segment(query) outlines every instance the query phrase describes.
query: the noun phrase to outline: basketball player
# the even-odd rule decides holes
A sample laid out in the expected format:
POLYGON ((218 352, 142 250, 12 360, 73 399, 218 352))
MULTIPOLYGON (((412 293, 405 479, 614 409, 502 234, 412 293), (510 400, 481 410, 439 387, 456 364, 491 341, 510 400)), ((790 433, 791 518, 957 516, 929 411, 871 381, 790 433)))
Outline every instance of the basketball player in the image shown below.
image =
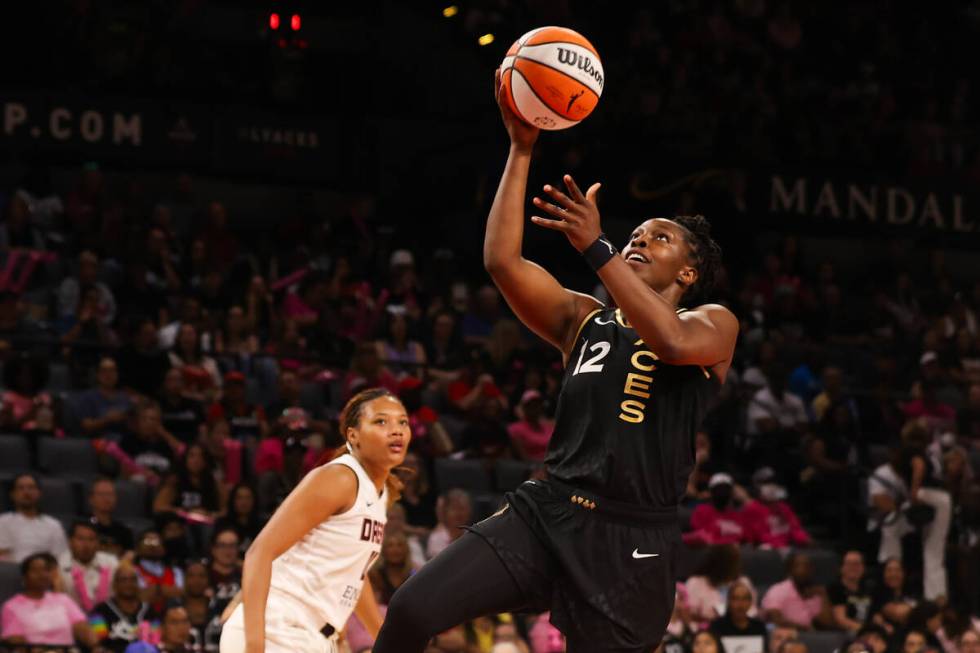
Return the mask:
POLYGON ((377 634, 381 619, 370 584, 365 582, 367 571, 379 556, 389 500, 394 500, 400 484, 390 471, 403 462, 410 439, 407 412, 399 400, 385 389, 369 389, 351 398, 340 415, 340 429, 347 442, 347 453, 310 472, 287 497, 251 545, 245 557, 241 600, 222 629, 220 653, 243 653, 319 651, 337 652, 337 631, 344 627, 353 610, 371 634, 377 634))
POLYGON ((568 193, 545 185, 550 201, 534 198, 534 205, 552 217, 532 217, 534 223, 563 233, 597 273, 619 308, 604 307, 595 298, 564 289, 547 271, 522 257, 523 212, 531 153, 538 131, 516 118, 500 100, 497 75, 498 101, 511 141, 510 153, 487 224, 484 252, 485 265, 517 316, 541 337, 561 350, 566 366, 553 435, 545 459, 548 479, 528 481, 507 496, 507 505, 495 515, 477 524, 396 591, 373 653, 421 653, 431 635, 477 616, 514 610, 551 610, 551 620, 566 636, 569 653, 648 652, 659 644, 672 611, 680 543, 676 508, 694 464, 694 436, 709 403, 724 379, 732 358, 738 327, 737 319, 723 306, 706 304, 685 311, 677 306, 688 293, 710 285, 721 258, 703 217, 654 218, 637 225, 621 255, 602 234, 596 205, 597 183, 583 194, 569 175, 564 178, 568 193))

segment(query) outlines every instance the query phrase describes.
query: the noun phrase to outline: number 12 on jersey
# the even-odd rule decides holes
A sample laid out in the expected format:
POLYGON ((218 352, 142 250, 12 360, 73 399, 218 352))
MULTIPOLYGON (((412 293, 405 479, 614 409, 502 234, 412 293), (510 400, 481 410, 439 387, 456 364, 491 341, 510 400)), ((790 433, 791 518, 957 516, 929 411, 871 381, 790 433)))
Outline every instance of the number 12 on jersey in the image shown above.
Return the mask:
POLYGON ((581 373, 600 372, 603 370, 603 365, 600 361, 607 356, 611 349, 611 343, 607 341, 600 341, 595 343, 590 346, 587 339, 580 350, 580 355, 572 374, 574 376, 581 373), (583 361, 587 349, 594 354, 587 360, 583 361))

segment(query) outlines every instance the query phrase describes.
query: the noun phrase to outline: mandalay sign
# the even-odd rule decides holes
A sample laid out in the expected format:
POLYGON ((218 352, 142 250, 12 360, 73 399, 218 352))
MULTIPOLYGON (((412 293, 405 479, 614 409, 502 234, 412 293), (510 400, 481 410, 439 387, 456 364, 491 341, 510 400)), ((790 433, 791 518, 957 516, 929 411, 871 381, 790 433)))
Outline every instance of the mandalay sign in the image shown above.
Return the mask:
POLYGON ((976 195, 952 191, 916 190, 898 185, 844 182, 827 179, 815 179, 810 177, 773 174, 769 177, 768 212, 772 214, 792 214, 815 218, 844 220, 869 225, 918 228, 953 233, 980 233, 980 204, 976 195))

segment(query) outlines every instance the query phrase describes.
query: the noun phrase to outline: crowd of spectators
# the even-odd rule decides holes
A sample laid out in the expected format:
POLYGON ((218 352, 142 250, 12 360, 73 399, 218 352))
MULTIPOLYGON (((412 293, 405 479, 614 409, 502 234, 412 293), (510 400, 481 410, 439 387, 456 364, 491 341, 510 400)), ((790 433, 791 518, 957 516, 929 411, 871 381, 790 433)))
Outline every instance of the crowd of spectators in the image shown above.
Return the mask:
MULTIPOLYGON (((0 184, 0 354, 3 366, 0 406, 1 457, 21 445, 28 461, 19 469, 1 463, 7 512, 0 516, 0 557, 19 568, 17 593, 3 605, 0 636, 6 644, 84 645, 115 651, 216 650, 223 610, 240 587, 240 558, 273 510, 337 439, 336 412, 358 389, 381 385, 400 395, 410 413, 413 433, 402 500, 391 507, 381 556, 368 576, 382 604, 416 570, 462 534, 461 526, 495 510, 509 478, 540 474, 563 374, 561 359, 517 322, 481 269, 450 250, 418 247, 420 225, 401 224, 384 234, 371 200, 356 196, 333 216, 284 211, 269 234, 249 234, 219 199, 198 196, 190 175, 180 175, 167 193, 151 197, 136 183, 111 184, 96 164, 87 164, 65 189, 0 184), (82 444, 76 463, 55 467, 44 453, 52 441, 82 444), (117 513, 135 495, 136 512, 117 513)), ((847 271, 804 255, 799 239, 786 236, 725 276, 716 296, 741 319, 740 343, 727 381, 696 439, 697 460, 680 514, 687 555, 664 648, 668 651, 801 653, 832 641, 847 651, 975 653, 980 649, 980 356, 980 276, 951 273, 940 250, 914 251, 886 243, 847 271)), ((958 53, 937 46, 937 30, 971 31, 972 23, 906 22, 891 3, 851 3, 832 21, 813 5, 740 0, 728 3, 668 2, 637 9, 605 64, 632 82, 634 96, 614 101, 586 129, 629 129, 631 138, 702 160, 725 158, 750 166, 782 161, 839 162, 925 177, 951 173, 980 179, 980 159, 966 127, 976 118, 970 81, 942 62, 958 53), (641 124, 623 117, 640 106, 641 124)), ((491 615, 439 635, 429 653, 555 653, 565 646, 546 615, 491 615)), ((370 639, 355 619, 345 633, 352 652, 370 649, 370 639)))

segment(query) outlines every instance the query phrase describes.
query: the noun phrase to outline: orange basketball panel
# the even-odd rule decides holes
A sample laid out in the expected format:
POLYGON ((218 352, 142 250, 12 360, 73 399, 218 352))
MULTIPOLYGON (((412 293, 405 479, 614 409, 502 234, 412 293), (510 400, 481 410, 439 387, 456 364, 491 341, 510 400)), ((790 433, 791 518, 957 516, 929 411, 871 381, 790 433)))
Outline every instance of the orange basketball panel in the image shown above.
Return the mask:
POLYGON ((588 49, 598 58, 599 55, 594 47, 586 38, 574 31, 563 27, 546 27, 541 29, 527 40, 523 45, 537 45, 545 43, 558 42, 564 42, 576 44, 588 49))
POLYGON ((530 123, 521 113, 518 109, 514 99, 511 79, 512 73, 512 68, 508 67, 501 72, 501 79, 500 92, 509 108, 522 120, 527 123, 530 123))
POLYGON ((517 52, 521 46, 520 40, 518 39, 513 43, 507 51, 505 56, 514 56, 517 52))
POLYGON ((517 57, 513 66, 520 71, 541 101, 557 114, 569 120, 579 121, 590 115, 598 102, 599 98, 589 87, 561 72, 537 62, 517 57))

